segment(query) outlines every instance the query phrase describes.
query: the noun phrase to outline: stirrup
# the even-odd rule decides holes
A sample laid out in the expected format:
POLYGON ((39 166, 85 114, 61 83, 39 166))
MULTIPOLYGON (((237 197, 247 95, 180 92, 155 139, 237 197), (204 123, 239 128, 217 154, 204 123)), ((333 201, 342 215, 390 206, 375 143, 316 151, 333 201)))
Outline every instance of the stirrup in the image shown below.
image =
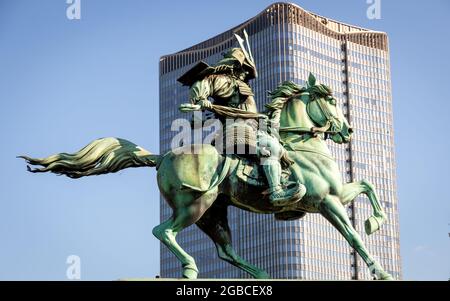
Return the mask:
POLYGON ((286 190, 280 190, 272 192, 269 197, 270 202, 275 206, 285 206, 294 204, 298 202, 299 202, 306 192, 306 189, 303 184, 297 183, 297 185, 296 186, 286 190))

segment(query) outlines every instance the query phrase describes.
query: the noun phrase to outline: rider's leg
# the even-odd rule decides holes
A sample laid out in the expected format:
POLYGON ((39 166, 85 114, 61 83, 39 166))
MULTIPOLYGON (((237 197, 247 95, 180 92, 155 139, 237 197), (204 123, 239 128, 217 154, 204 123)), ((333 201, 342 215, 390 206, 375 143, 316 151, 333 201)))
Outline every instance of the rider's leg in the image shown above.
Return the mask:
POLYGON ((268 158, 264 160, 263 165, 263 169, 267 178, 269 186, 269 193, 272 193, 281 190, 281 175, 282 171, 280 162, 276 159, 272 158, 268 158))
POLYGON ((305 187, 299 183, 295 186, 290 188, 283 188, 281 184, 281 176, 282 172, 281 165, 278 159, 274 160, 269 158, 264 161, 263 167, 269 186, 269 198, 273 205, 278 206, 283 206, 293 204, 299 201, 304 195, 306 191, 305 187))
POLYGON ((292 204, 298 202, 303 197, 306 192, 306 188, 300 182, 294 187, 287 189, 283 189, 281 182, 282 170, 280 160, 283 151, 282 147, 277 139, 264 132, 260 132, 258 135, 258 154, 261 160, 261 163, 269 185, 269 200, 276 206, 283 206, 292 204))

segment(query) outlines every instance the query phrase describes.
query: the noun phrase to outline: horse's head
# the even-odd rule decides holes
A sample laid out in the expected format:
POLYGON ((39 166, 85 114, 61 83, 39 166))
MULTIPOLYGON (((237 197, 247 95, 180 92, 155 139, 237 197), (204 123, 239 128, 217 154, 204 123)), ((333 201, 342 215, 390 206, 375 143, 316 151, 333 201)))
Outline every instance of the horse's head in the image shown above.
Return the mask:
POLYGON ((332 95, 331 89, 325 85, 321 84, 317 84, 314 76, 310 74, 307 85, 300 94, 300 97, 304 99, 307 104, 306 109, 311 120, 323 130, 326 135, 336 143, 347 143, 350 141, 353 130, 343 113, 341 109, 337 104, 336 100, 332 95))
POLYGON ((332 94, 331 89, 325 85, 321 84, 316 84, 316 78, 310 73, 306 86, 302 87, 292 82, 285 82, 269 94, 273 101, 266 106, 269 110, 281 110, 285 112, 280 121, 282 131, 291 132, 309 132, 315 135, 322 133, 335 142, 340 144, 349 142, 353 131, 343 113, 332 94))

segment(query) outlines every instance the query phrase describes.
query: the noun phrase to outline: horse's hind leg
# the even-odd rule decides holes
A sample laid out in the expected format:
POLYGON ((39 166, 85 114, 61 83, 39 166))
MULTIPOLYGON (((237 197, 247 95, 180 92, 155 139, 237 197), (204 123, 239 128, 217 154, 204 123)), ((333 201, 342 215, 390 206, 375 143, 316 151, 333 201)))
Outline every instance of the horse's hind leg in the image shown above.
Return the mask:
POLYGON ((208 191, 196 199, 193 194, 180 192, 176 195, 173 203, 181 206, 179 207, 175 207, 172 217, 154 228, 152 232, 161 242, 165 244, 168 248, 178 259, 182 263, 183 271, 183 277, 186 278, 193 279, 197 278, 198 270, 194 258, 181 248, 175 239, 177 234, 183 229, 195 223, 204 213, 214 201, 217 196, 217 188, 212 191, 208 191), (188 204, 186 207, 180 205, 188 204))
POLYGON ((198 274, 198 269, 195 262, 194 258, 184 251, 178 244, 175 239, 177 234, 183 227, 180 227, 180 221, 172 216, 172 217, 167 220, 153 229, 154 236, 158 238, 161 242, 165 244, 168 248, 178 259, 182 263, 183 271, 182 278, 196 279, 198 274))
POLYGON ((210 207, 196 224, 204 232, 211 238, 217 248, 218 256, 222 259, 239 268, 245 271, 255 278, 265 279, 270 277, 266 272, 255 266, 247 262, 238 255, 236 253, 232 246, 231 237, 231 232, 229 228, 227 216, 227 204, 221 200, 226 196, 221 195, 211 207, 210 207))
POLYGON ((383 270, 382 268, 369 253, 364 244, 361 238, 352 225, 348 217, 345 208, 337 196, 327 196, 321 203, 319 208, 321 213, 344 237, 348 242, 358 253, 368 266, 371 272, 377 279, 388 280, 393 279, 391 275, 383 270))
POLYGON ((365 230, 368 235, 370 235, 380 229, 381 225, 386 221, 386 215, 376 194, 374 188, 372 184, 366 180, 356 182, 348 183, 343 186, 343 190, 341 194, 341 201, 343 205, 345 205, 353 201, 359 194, 364 193, 368 198, 372 206, 373 210, 373 215, 368 218, 365 222, 365 230))

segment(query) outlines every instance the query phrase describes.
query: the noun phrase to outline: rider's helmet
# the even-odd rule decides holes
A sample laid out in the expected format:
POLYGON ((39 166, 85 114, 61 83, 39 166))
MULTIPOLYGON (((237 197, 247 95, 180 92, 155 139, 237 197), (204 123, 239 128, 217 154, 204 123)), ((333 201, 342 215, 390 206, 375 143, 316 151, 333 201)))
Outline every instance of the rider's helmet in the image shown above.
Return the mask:
POLYGON ((230 66, 237 65, 243 69, 247 73, 246 80, 250 80, 257 77, 257 72, 256 67, 254 62, 246 52, 244 52, 242 48, 233 48, 224 54, 224 58, 217 63, 216 67, 224 65, 230 66))
POLYGON ((238 41, 240 47, 236 47, 231 49, 223 55, 223 58, 213 66, 210 66, 202 61, 198 63, 179 78, 177 80, 184 85, 191 86, 196 80, 202 79, 208 75, 213 74, 227 73, 231 72, 236 76, 246 81, 256 78, 257 74, 256 66, 251 51, 247 33, 244 29, 244 34, 245 40, 236 34, 235 35, 238 41), (243 46, 245 41, 247 47, 243 46))
POLYGON ((215 66, 216 68, 222 66, 237 66, 241 68, 246 73, 245 80, 249 80, 253 79, 257 77, 257 71, 255 63, 252 54, 248 37, 247 33, 244 29, 243 33, 244 33, 245 40, 235 33, 235 35, 240 47, 233 48, 224 54, 224 58, 218 62, 215 66))

